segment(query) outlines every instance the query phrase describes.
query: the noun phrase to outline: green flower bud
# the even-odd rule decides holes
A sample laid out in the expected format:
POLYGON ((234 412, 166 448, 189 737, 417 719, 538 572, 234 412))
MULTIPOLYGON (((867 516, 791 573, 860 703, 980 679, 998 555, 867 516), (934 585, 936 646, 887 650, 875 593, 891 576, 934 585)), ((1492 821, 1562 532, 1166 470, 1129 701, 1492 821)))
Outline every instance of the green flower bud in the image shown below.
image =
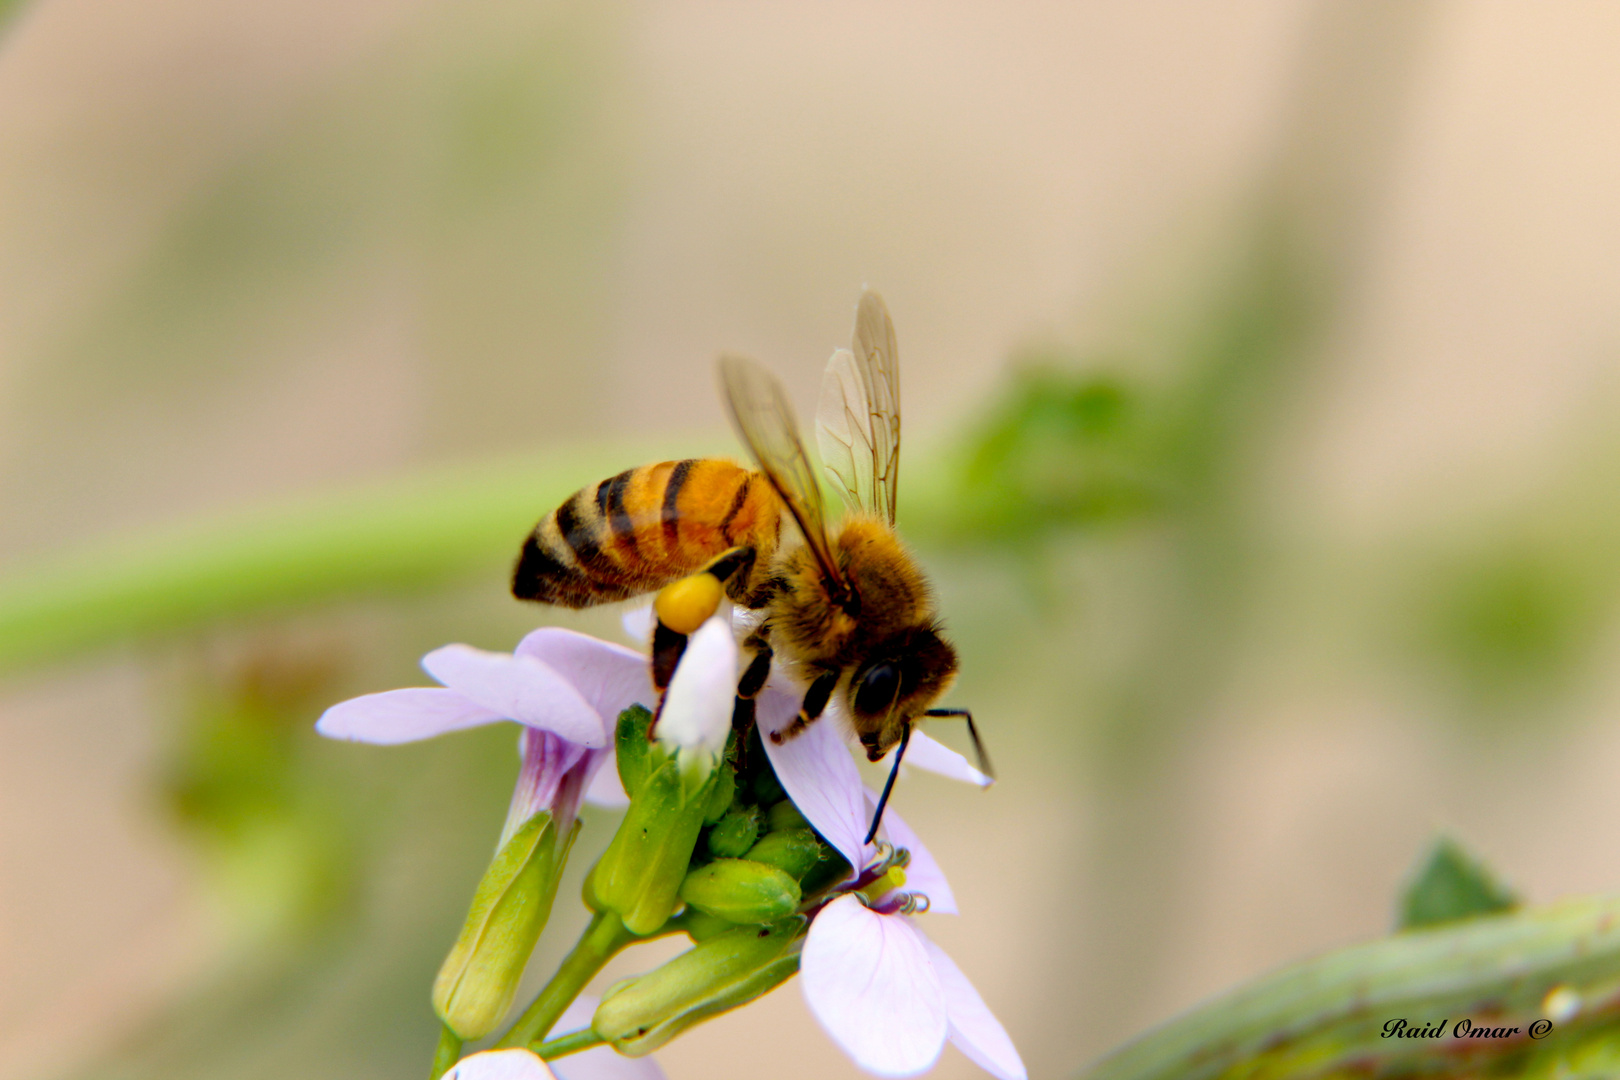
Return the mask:
POLYGON ((768 812, 768 833, 810 827, 810 824, 795 804, 785 799, 771 806, 768 812))
POLYGON ((776 867, 740 859, 718 859, 687 874, 680 887, 679 897, 691 907, 734 923, 773 923, 793 913, 801 899, 798 882, 776 867))
POLYGON ((689 908, 679 918, 679 924, 694 942, 704 941, 719 934, 735 930, 738 924, 703 912, 694 908, 689 908))
POLYGON ((728 811, 733 802, 736 790, 736 770, 728 761, 719 769, 716 784, 705 812, 704 821, 705 825, 712 825, 720 821, 728 811))
POLYGON ((647 761, 653 765, 631 797, 631 804, 614 837, 592 873, 587 902, 595 901, 594 909, 617 912, 629 931, 641 937, 656 932, 677 908, 677 894, 693 854, 713 787, 724 770, 718 769, 694 791, 683 780, 683 771, 676 755, 653 746, 647 761))
POLYGON ((703 1020, 752 1002, 779 985, 798 971, 800 939, 807 920, 795 917, 766 928, 741 927, 705 940, 646 975, 610 987, 591 1022, 594 1031, 623 1055, 640 1056, 650 1053, 703 1020))
POLYGON ((711 828, 707 838, 707 849, 712 855, 722 858, 737 858, 747 852, 757 839, 763 815, 759 808, 734 806, 711 828))
POLYGON ((823 859, 822 845, 810 828, 797 828, 767 833, 744 854, 747 859, 775 867, 797 881, 802 878, 823 859))
POLYGON ((642 785, 650 769, 651 748, 648 737, 648 730, 652 722, 652 714, 642 705, 633 705, 621 713, 616 726, 615 749, 618 772, 626 794, 633 798, 642 785))
POLYGON ((549 915, 560 873, 579 828, 577 821, 566 839, 559 843, 550 812, 540 812, 519 828, 490 864, 476 890, 464 928, 442 966, 434 985, 432 1000, 438 1015, 462 1040, 475 1040, 491 1032, 510 1008, 524 968, 549 915))

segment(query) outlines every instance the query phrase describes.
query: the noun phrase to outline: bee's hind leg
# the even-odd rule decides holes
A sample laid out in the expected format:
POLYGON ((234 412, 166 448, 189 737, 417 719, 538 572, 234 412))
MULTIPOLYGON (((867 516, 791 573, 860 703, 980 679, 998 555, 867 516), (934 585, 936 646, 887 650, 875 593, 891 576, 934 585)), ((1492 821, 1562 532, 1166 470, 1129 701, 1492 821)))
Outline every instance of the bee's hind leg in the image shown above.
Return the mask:
POLYGON ((821 716, 840 677, 840 672, 835 670, 824 673, 816 678, 806 693, 799 712, 791 722, 779 731, 770 733, 772 743, 779 745, 797 736, 821 716))
POLYGON ((727 583, 741 571, 743 581, 749 576, 756 556, 755 549, 746 545, 726 550, 698 572, 670 583, 658 592, 654 602, 655 625, 651 653, 651 674, 655 689, 661 694, 666 688, 685 649, 688 638, 715 612, 725 595, 727 583))

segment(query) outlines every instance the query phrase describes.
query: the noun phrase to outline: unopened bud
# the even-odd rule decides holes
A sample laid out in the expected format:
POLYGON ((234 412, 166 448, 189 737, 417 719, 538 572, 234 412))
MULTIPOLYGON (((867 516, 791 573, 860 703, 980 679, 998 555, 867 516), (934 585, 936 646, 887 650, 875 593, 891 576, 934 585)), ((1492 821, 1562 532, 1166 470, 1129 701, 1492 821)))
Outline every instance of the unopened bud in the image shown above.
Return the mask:
POLYGON ((758 808, 734 806, 711 829, 707 838, 707 849, 713 856, 724 858, 735 858, 744 855, 754 844, 758 836, 762 815, 758 808))
POLYGON ((770 923, 791 915, 800 903, 801 895, 797 881, 776 867, 741 859, 719 859, 689 872, 681 883, 679 898, 698 910, 735 923, 770 923))
POLYGON ((632 705, 621 713, 617 721, 615 737, 615 751, 617 768, 624 791, 632 799, 643 784, 651 766, 650 759, 652 750, 648 734, 652 723, 652 714, 642 705, 632 705))
POLYGON ((677 894, 692 857, 714 782, 722 770, 717 770, 698 791, 688 794, 676 756, 654 747, 651 760, 658 762, 632 796, 630 805, 614 837, 592 873, 587 900, 595 909, 617 912, 630 932, 644 936, 658 930, 678 906, 677 894))
POLYGON ((745 853, 746 859, 776 867, 798 882, 823 859, 822 845, 810 828, 796 828, 767 833, 745 853))
POLYGON ((771 806, 767 814, 768 832, 774 832, 808 827, 811 825, 796 805, 789 800, 784 799, 771 806))
POLYGON ((510 1008, 524 968, 549 915, 560 872, 579 827, 577 821, 566 839, 559 844, 550 812, 540 812, 518 829, 492 860, 476 890, 464 928, 440 970, 433 989, 432 1002, 439 1016, 462 1040, 475 1040, 491 1032, 510 1008))
POLYGON ((704 825, 713 825, 720 821, 728 812, 734 800, 736 791, 736 770, 730 762, 724 762, 717 771, 715 785, 711 793, 704 816, 704 825))
POLYGON ((769 927, 743 927, 706 939, 648 974, 610 987, 592 1020, 594 1031, 623 1055, 636 1056, 648 1054, 703 1020, 749 1003, 778 986, 798 970, 804 919, 796 917, 769 927))
POLYGON ((679 918, 679 924, 694 942, 704 941, 719 934, 735 930, 738 924, 703 912, 694 908, 688 908, 679 918))

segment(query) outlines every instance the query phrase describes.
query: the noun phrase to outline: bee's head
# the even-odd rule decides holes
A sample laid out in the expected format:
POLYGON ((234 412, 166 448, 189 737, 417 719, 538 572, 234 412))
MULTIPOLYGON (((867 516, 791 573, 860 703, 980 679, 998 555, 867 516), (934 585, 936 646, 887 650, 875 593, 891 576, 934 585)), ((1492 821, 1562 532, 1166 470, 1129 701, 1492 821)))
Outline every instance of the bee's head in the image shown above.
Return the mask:
POLYGON ((904 630, 883 642, 871 658, 855 670, 849 685, 849 703, 853 721, 869 759, 876 761, 898 742, 906 726, 934 703, 954 679, 958 664, 954 648, 941 637, 936 626, 927 625, 904 630))

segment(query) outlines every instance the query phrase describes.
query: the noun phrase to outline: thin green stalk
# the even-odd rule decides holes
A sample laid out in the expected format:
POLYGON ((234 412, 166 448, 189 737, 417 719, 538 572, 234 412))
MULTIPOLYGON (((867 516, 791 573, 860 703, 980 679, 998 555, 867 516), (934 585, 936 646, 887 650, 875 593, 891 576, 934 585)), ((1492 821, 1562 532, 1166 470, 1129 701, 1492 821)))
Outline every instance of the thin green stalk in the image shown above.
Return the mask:
POLYGON ((616 913, 602 912, 595 915, 578 942, 561 964, 557 972, 515 1024, 499 1041, 499 1047, 525 1046, 543 1039, 584 987, 617 952, 638 939, 627 930, 616 913))
POLYGON ((459 1060, 463 1042, 448 1025, 443 1025, 434 1057, 429 1080, 438 1080, 459 1060))
POLYGON ((558 1037, 532 1047, 535 1053, 547 1060, 551 1060, 589 1049, 604 1043, 602 1037, 588 1027, 558 1037))

